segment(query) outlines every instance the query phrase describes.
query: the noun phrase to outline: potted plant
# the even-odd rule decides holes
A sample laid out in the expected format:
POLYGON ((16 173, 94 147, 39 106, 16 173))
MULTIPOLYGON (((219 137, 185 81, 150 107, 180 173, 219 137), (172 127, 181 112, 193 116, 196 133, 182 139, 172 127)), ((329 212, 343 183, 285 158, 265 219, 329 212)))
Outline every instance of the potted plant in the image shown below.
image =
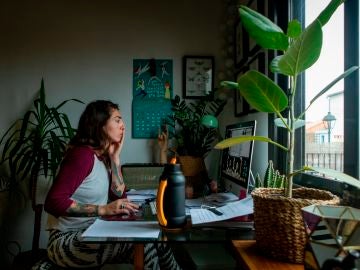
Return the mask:
POLYGON ((59 110, 70 101, 84 103, 76 99, 69 99, 62 102, 58 105, 54 107, 49 107, 46 102, 44 80, 42 79, 38 97, 34 100, 33 104, 34 108, 25 112, 24 116, 13 123, 0 139, 0 144, 2 147, 2 153, 0 159, 0 165, 5 166, 9 173, 8 182, 9 189, 15 189, 22 181, 26 179, 30 181, 30 197, 35 215, 33 246, 33 251, 38 250, 42 205, 36 202, 36 194, 38 177, 42 175, 48 178, 52 181, 61 162, 67 144, 75 133, 75 129, 72 127, 67 115, 59 110))
POLYGON ((166 123, 169 127, 169 133, 170 137, 174 138, 175 144, 173 150, 178 158, 187 181, 187 185, 193 187, 194 195, 199 195, 203 192, 204 184, 200 179, 208 179, 207 171, 205 166, 204 159, 213 147, 219 138, 218 125, 217 117, 222 111, 227 101, 215 97, 215 89, 201 99, 195 101, 187 102, 183 100, 177 95, 171 100, 172 115, 166 119, 166 123))
POLYGON ((244 136, 237 138, 227 139, 219 143, 215 147, 220 149, 251 140, 261 141, 273 144, 286 152, 287 159, 285 188, 256 188, 252 193, 254 201, 254 214, 257 244, 261 250, 270 255, 277 258, 297 263, 303 263, 303 250, 306 240, 301 214, 301 208, 314 203, 326 203, 321 201, 326 199, 328 203, 339 203, 339 199, 335 196, 328 192, 314 189, 293 189, 293 176, 307 170, 314 170, 332 176, 341 181, 356 185, 356 180, 350 177, 330 169, 326 169, 305 167, 297 169, 294 168, 294 154, 295 130, 305 124, 304 117, 306 111, 315 100, 325 93, 337 82, 355 71, 359 67, 352 67, 334 80, 314 97, 305 111, 296 116, 294 108, 298 76, 317 61, 320 55, 322 44, 322 28, 328 21, 336 9, 345 1, 337 0, 332 0, 329 4, 311 24, 302 31, 299 21, 294 20, 288 23, 287 33, 283 32, 281 28, 264 16, 245 6, 239 7, 239 13, 243 26, 256 43, 265 49, 283 51, 282 55, 275 57, 270 64, 270 71, 288 76, 290 84, 290 90, 284 91, 272 80, 258 71, 250 70, 238 77, 236 82, 225 81, 221 84, 228 88, 235 88, 253 108, 261 112, 272 113, 276 114, 275 124, 279 127, 287 129, 287 145, 283 145, 267 137, 259 136, 244 136), (286 205, 292 206, 287 211, 286 205), (278 219, 274 216, 278 214, 278 219))

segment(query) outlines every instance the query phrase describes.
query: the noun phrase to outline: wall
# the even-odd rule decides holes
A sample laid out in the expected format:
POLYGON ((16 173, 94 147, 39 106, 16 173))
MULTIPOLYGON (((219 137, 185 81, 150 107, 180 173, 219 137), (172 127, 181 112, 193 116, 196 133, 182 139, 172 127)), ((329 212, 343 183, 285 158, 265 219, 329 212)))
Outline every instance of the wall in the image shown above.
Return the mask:
MULTIPOLYGON (((1 80, 0 85, 1 89, 0 100, 12 102, 1 105, 0 128, 6 127, 26 109, 39 87, 41 78, 45 78, 45 86, 49 103, 56 104, 67 98, 78 98, 86 102, 96 99, 110 99, 119 104, 126 122, 129 128, 125 138, 127 143, 124 149, 123 162, 147 162, 152 160, 150 153, 151 141, 131 138, 131 129, 132 59, 137 58, 171 58, 174 62, 174 91, 181 94, 181 58, 184 54, 215 55, 217 63, 219 59, 218 53, 220 45, 219 28, 221 9, 221 1, 179 1, 175 4, 171 1, 142 1, 134 2, 112 1, 103 2, 99 1, 36 1, 8 4, 0 10, 2 43, 0 68, 1 80)), ((75 126, 80 113, 84 107, 76 105, 65 108, 75 126)))
MULTIPOLYGON (((29 107, 40 86, 40 79, 44 78, 48 103, 53 106, 68 98, 78 98, 86 103, 96 99, 109 99, 119 104, 127 126, 126 141, 122 156, 122 162, 150 162, 158 160, 154 153, 155 140, 131 139, 132 59, 137 58, 173 58, 174 82, 174 94, 182 94, 181 61, 182 55, 214 55, 217 72, 223 67, 220 52, 223 41, 219 30, 226 1, 186 0, 176 2, 163 0, 149 1, 143 0, 133 1, 99 0, 87 1, 83 0, 71 1, 43 1, 39 0, 27 1, 14 0, 3 3, 0 12, 0 32, 1 36, 0 49, 0 130, 4 130, 29 107)), ((16 240, 21 244, 23 251, 31 248, 33 213, 28 207, 10 211, 14 216, 12 223, 2 225, 2 245, 8 240, 16 240)), ((73 125, 77 125, 78 118, 85 105, 70 104, 64 107, 73 125)), ((220 119, 223 134, 225 124, 241 120, 234 117, 231 99, 220 119)), ((215 153, 207 160, 211 174, 216 177, 219 153, 215 153)), ((261 160, 254 159, 254 164, 261 164, 263 157, 267 158, 267 147, 260 151, 255 144, 255 156, 261 156, 261 160)), ((46 247, 47 234, 42 231, 41 246, 46 247)), ((247 117, 258 118, 263 122, 264 118, 255 114, 247 117)), ((260 125, 262 133, 267 131, 267 125, 260 125)), ((254 165, 257 171, 262 166, 254 165)), ((3 246, 0 253, 4 254, 3 246)))

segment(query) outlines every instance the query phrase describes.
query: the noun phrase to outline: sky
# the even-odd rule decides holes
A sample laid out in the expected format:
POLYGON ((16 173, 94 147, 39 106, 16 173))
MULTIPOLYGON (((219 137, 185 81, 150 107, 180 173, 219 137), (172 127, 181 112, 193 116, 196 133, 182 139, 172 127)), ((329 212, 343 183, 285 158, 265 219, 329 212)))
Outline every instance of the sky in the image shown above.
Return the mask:
MULTIPOLYGON (((323 46, 319 60, 311 67, 306 72, 306 107, 312 98, 335 78, 344 72, 344 58, 343 54, 344 48, 344 21, 343 23, 344 11, 342 4, 333 15, 328 23, 323 28, 323 46)), ((317 121, 322 119, 327 114, 329 106, 327 95, 336 92, 343 91, 343 79, 334 86, 324 95, 311 106, 306 116, 307 121, 317 121)), ((331 0, 306 0, 306 16, 305 20, 307 24, 311 23, 326 6, 331 0)), ((332 113, 338 119, 343 117, 342 109, 343 105, 338 110, 339 106, 330 108, 332 113)), ((343 121, 337 121, 338 129, 341 122, 343 121)))

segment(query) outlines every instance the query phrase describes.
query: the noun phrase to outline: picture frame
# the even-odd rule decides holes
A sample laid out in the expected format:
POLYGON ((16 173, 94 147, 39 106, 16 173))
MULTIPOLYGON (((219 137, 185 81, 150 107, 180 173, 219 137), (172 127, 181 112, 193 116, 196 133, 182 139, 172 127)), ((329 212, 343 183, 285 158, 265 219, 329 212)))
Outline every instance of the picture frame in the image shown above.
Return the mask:
POLYGON ((194 99, 198 99, 204 97, 214 89, 214 56, 190 56, 188 55, 183 57, 183 98, 194 99))
POLYGON ((234 60, 235 66, 236 68, 240 68, 246 63, 248 56, 248 45, 249 47, 248 35, 245 30, 242 24, 240 19, 236 21, 234 31, 234 60))
MULTIPOLYGON (((238 90, 235 90, 234 93, 234 113, 235 117, 246 115, 248 111, 248 104, 238 90)), ((235 79, 239 76, 246 72, 248 70, 245 68, 237 72, 235 79)))
MULTIPOLYGON (((261 47, 250 37, 249 36, 247 32, 246 33, 248 44, 248 56, 251 57, 258 53, 261 49, 261 47)), ((246 5, 250 8, 257 11, 259 13, 264 14, 265 9, 264 2, 263 0, 249 0, 248 4, 246 5)))

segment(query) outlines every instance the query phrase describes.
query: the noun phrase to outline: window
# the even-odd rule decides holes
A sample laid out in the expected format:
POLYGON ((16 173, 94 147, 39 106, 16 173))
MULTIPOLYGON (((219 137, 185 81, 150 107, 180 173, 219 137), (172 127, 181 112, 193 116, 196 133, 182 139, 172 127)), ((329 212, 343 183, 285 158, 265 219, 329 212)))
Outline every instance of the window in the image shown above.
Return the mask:
MULTIPOLYGON (((344 150, 344 104, 343 100, 344 90, 344 81, 342 80, 335 85, 324 95, 314 102, 306 114, 305 139, 305 165, 329 168, 343 171, 343 164, 336 166, 343 162, 342 158, 344 150), (314 135, 316 140, 311 140, 314 135)), ((323 28, 323 44, 321 54, 319 60, 305 72, 305 105, 309 104, 312 98, 335 78, 344 72, 344 5, 341 5, 332 16, 330 21, 323 28)), ((305 26, 308 26, 328 4, 331 0, 305 0, 305 26)))
MULTIPOLYGON (((308 123, 306 129, 298 130, 296 136, 296 167, 318 161, 313 166, 331 167, 344 172, 358 179, 359 177, 359 72, 355 72, 333 87, 331 91, 325 94, 323 100, 313 106, 306 116, 308 123), (327 122, 322 121, 329 113, 337 120, 327 122), (315 156, 316 152, 325 153, 327 157, 323 155, 315 156), (315 147, 310 148, 310 144, 315 147)), ((346 0, 344 4, 339 8, 328 23, 323 28, 323 47, 319 61, 297 80, 301 85, 302 90, 297 97, 299 111, 303 110, 313 96, 345 70, 352 66, 359 66, 359 0, 346 0), (312 71, 316 76, 312 76, 312 71)), ((269 11, 273 15, 272 19, 285 30, 290 16, 297 19, 305 25, 314 19, 330 0, 304 0, 300 1, 290 0, 281 0, 279 4, 274 4, 269 11)), ((300 184, 329 189, 336 193, 341 194, 343 188, 340 184, 324 179, 309 180, 309 178, 302 177, 294 181, 300 184)), ((274 151, 270 148, 270 158, 277 160, 277 167, 284 168, 286 164, 282 153, 274 151)), ((278 140, 286 140, 279 130, 270 129, 269 134, 273 132, 278 140)), ((277 82, 286 90, 287 82, 280 77, 277 82)))

